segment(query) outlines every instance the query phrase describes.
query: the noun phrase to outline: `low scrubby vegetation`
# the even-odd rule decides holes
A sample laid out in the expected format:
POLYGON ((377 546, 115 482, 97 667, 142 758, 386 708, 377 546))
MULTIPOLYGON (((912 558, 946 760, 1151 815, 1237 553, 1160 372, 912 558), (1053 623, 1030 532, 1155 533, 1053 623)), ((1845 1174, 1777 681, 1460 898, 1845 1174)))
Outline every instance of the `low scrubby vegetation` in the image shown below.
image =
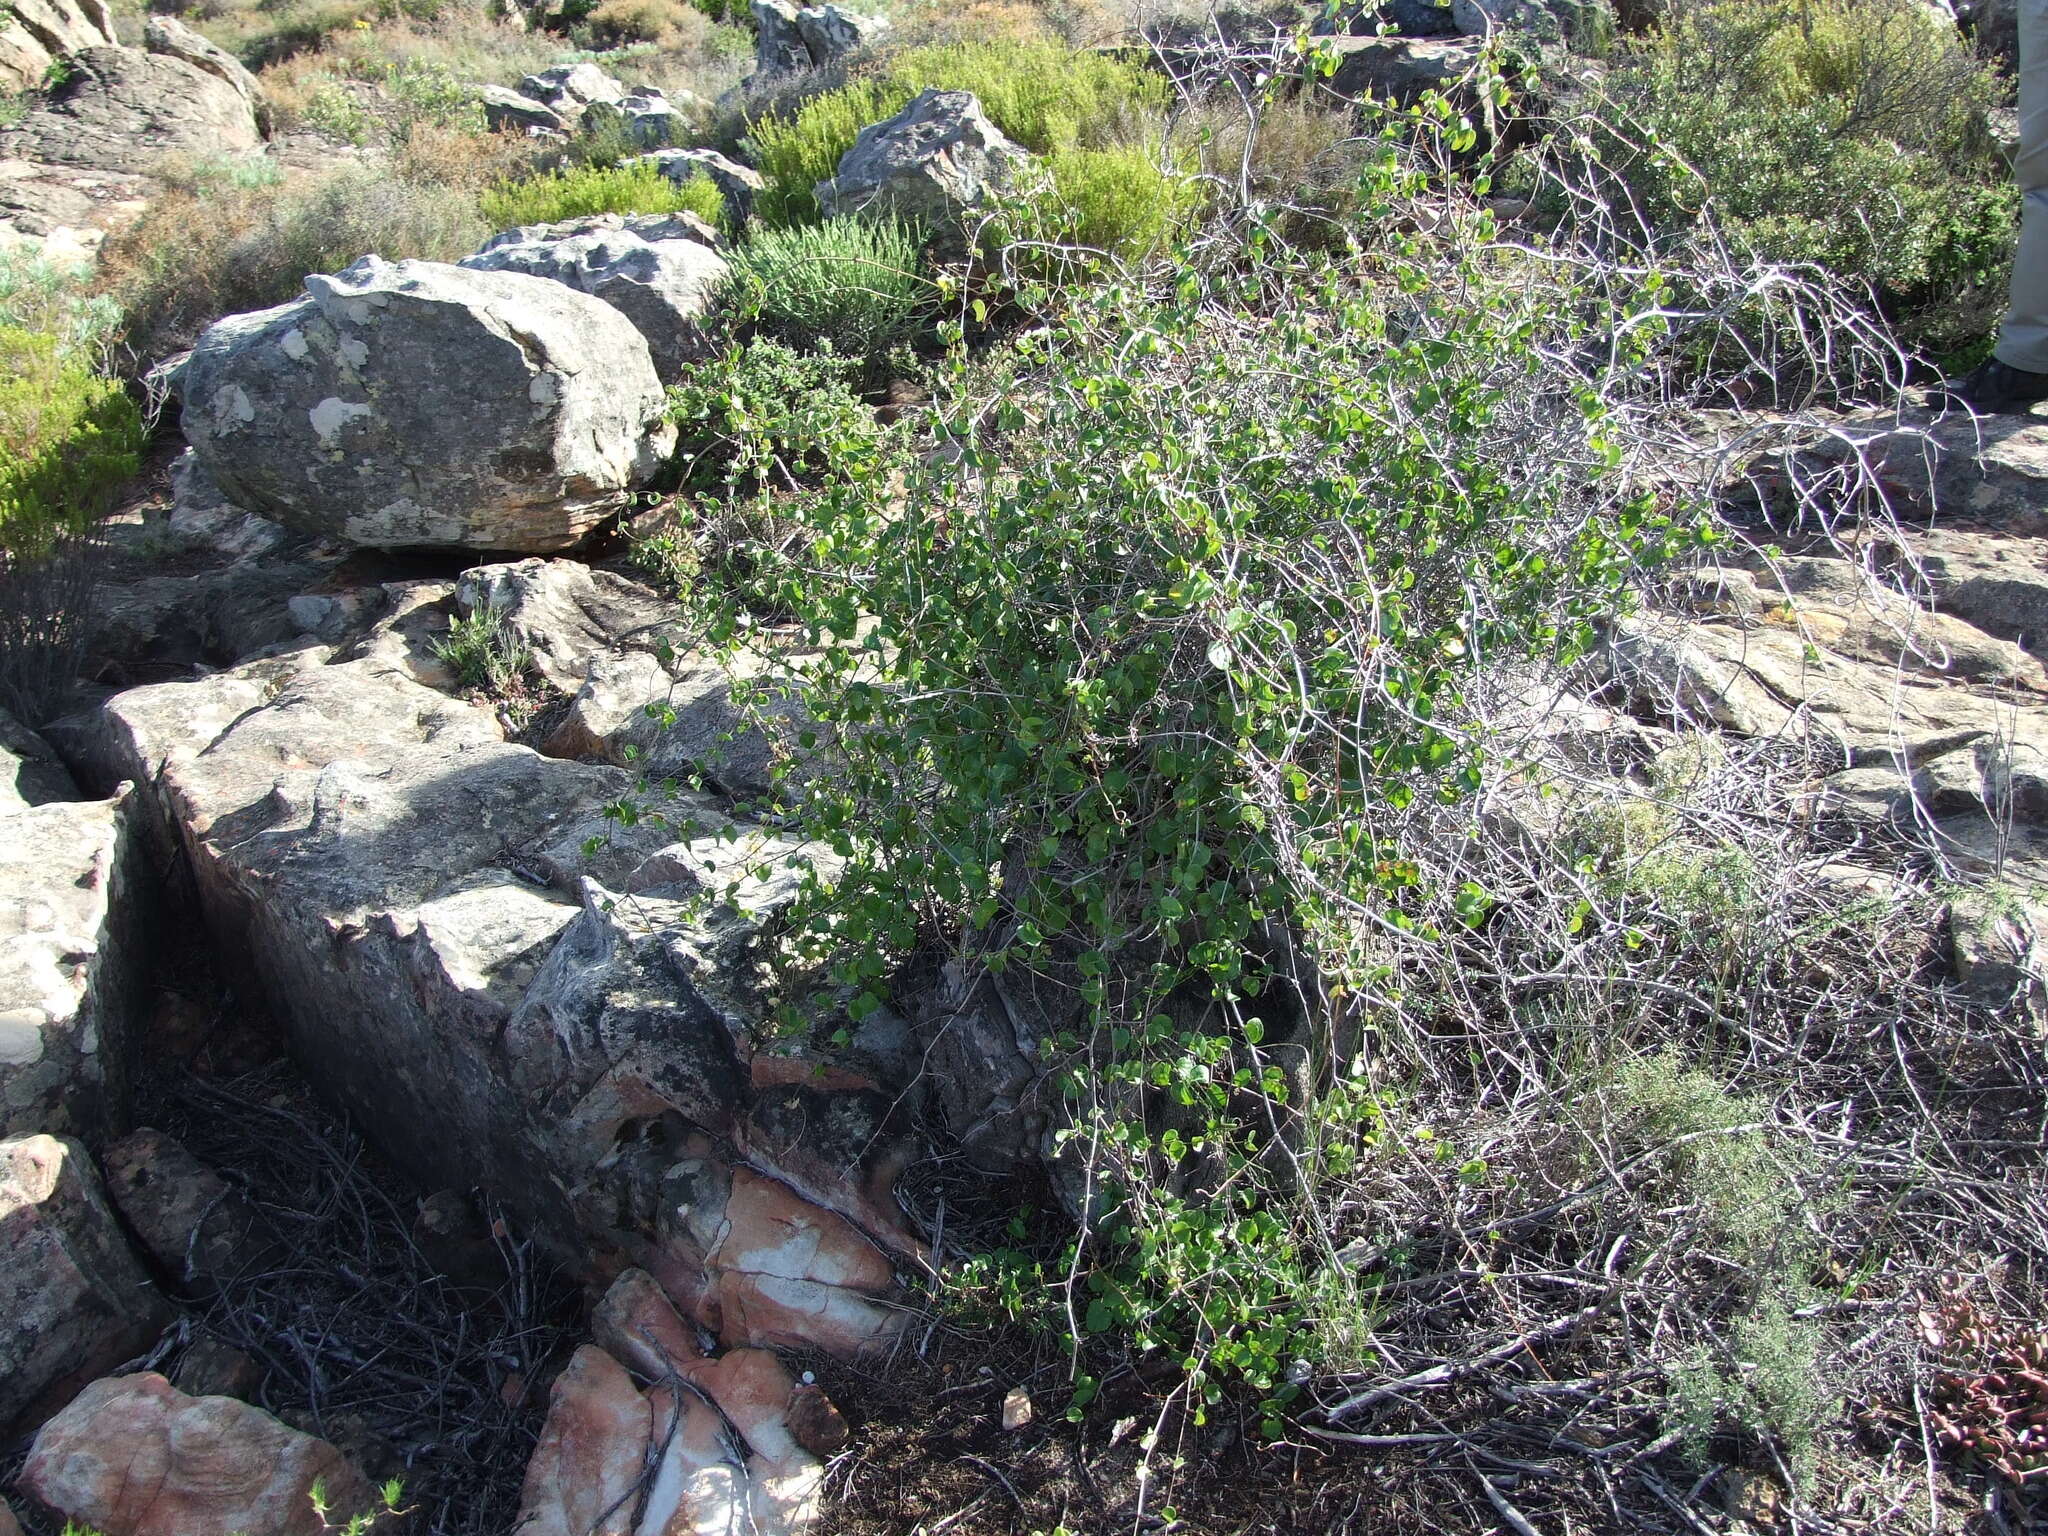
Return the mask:
POLYGON ((136 473, 144 437, 141 413, 120 382, 104 371, 119 313, 108 300, 87 296, 82 273, 17 255, 0 259, 0 708, 35 723, 60 701, 73 679, 85 627, 95 567, 91 533, 119 488, 136 473))
POLYGON ((678 186, 650 163, 611 166, 589 165, 558 170, 500 184, 482 192, 480 210, 493 229, 558 222, 600 214, 662 214, 689 211, 715 224, 724 220, 724 201, 715 184, 701 173, 678 186))
MULTIPOLYGON (((2028 1044, 1935 978, 1935 897, 1924 883, 1847 897, 1823 875, 1841 849, 1810 811, 1824 743, 1725 740, 1661 719, 1621 772, 1557 766, 1532 718, 1599 683, 1588 662, 1659 581, 1716 557, 1735 534, 1688 436, 1707 407, 1895 400, 1912 366, 1983 350, 2000 290, 2014 207, 1985 124, 2007 87, 1912 0, 1700 1, 1612 45, 1603 83, 1524 97, 1495 49, 1472 81, 1404 112, 1333 104, 1286 42, 1173 82, 1137 57, 1075 49, 1052 16, 984 7, 727 112, 720 131, 766 178, 744 225, 705 176, 678 186, 599 139, 543 147, 482 132, 445 82, 529 66, 555 43, 470 36, 449 14, 387 17, 358 40, 327 12, 297 11, 296 120, 389 151, 392 165, 291 181, 202 168, 109 247, 103 282, 141 359, 362 254, 456 258, 494 229, 601 213, 690 211, 721 225, 731 269, 706 352, 670 393, 680 443, 662 504, 630 527, 632 551, 761 698, 799 699, 837 746, 833 773, 788 776, 758 809, 828 850, 782 932, 791 1036, 841 1038, 948 962, 982 981, 1049 1072, 1038 1141, 1001 1195, 1030 1213, 955 1212, 953 1301, 1057 1341, 1071 1414, 1136 1375, 1180 1411, 1464 1469, 1521 1462, 1630 1509, 1669 1504, 1662 1458, 1757 1469, 1822 1504, 1870 1476, 1894 1509, 1934 1495, 1857 1449, 1918 1386, 1904 1346, 1862 1330, 1995 1247, 1926 1204, 1948 1181, 2010 1217, 1988 1152, 2036 1136, 2016 1110, 1986 1110, 1992 1133, 1951 1138, 1953 1101, 1923 1089, 1978 1081, 2038 1107, 2028 1044), (1045 171, 956 248, 886 220, 822 219, 814 193, 864 129, 931 87, 968 90, 1045 171)), ((0 343, 41 389, 0 393, 0 440, 30 485, 46 437, 68 487, 120 472, 124 397, 89 362, 113 318, 68 299, 0 343)), ((657 0, 606 0, 572 23, 571 40, 632 43, 701 82, 734 58, 730 18, 657 0)), ((531 659, 489 611, 459 622, 437 652, 470 690, 515 693, 531 659)), ((1814 504, 1804 538, 1862 556, 1887 536, 1814 504)))
POLYGON ((1063 153, 1110 147, 1167 105, 1167 82, 1138 63, 1098 53, 1077 53, 1056 43, 1011 42, 932 45, 886 55, 839 86, 808 98, 787 113, 773 111, 748 125, 746 146, 768 185, 756 200, 756 213, 771 226, 807 222, 819 216, 813 188, 831 177, 863 127, 889 118, 925 89, 973 92, 996 127, 1033 152, 1050 156, 1056 169, 1063 153))
POLYGON ((2003 303, 2017 200, 1985 121, 2008 88, 1953 28, 1912 0, 1715 0, 1675 8, 1668 25, 1621 49, 1606 80, 1619 139, 1611 157, 1646 216, 1660 228, 1683 229, 1709 211, 1721 233, 1764 260, 1814 263, 1842 276, 1867 281, 1900 322, 1902 338, 1941 354, 1964 354, 1981 343, 2003 303))

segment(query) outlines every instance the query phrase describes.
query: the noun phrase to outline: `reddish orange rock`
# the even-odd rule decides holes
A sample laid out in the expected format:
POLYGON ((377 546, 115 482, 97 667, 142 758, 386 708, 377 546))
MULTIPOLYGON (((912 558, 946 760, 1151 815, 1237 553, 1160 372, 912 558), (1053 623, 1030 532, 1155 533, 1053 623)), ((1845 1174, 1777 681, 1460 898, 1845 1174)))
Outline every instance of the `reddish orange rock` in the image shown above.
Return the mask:
POLYGON ((600 1348, 581 1345, 554 1384, 548 1417, 527 1469, 516 1536, 634 1536, 651 1435, 651 1409, 623 1367, 600 1348))
POLYGON ((316 1536, 325 1529, 312 1501, 312 1484, 322 1482, 330 1519, 338 1524, 375 1506, 375 1495, 359 1471, 334 1446, 288 1427, 260 1409, 226 1397, 188 1397, 155 1372, 95 1381, 41 1429, 25 1466, 21 1485, 37 1499, 72 1521, 108 1536, 316 1536))

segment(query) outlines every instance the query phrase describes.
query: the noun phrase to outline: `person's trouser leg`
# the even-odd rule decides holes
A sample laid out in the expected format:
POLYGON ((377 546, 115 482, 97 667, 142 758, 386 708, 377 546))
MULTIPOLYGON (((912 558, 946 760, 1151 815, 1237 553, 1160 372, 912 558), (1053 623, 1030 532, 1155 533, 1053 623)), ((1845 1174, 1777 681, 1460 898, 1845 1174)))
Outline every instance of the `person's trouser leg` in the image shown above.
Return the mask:
POLYGON ((2012 275, 2010 306, 1994 353, 2000 362, 2031 372, 2048 374, 2048 0, 2018 0, 2019 78, 2019 146, 2015 160, 2015 174, 2022 196, 2022 225, 2012 275))

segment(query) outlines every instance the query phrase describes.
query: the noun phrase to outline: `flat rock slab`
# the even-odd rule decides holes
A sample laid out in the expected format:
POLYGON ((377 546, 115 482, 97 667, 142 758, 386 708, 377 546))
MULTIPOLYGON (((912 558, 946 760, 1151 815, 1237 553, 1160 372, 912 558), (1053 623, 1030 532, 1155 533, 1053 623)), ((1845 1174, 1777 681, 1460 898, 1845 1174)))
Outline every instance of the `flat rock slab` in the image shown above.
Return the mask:
POLYGON ((0 810, 0 1134, 75 1130, 96 1135, 116 1126, 124 1114, 134 1030, 143 979, 139 967, 150 906, 151 880, 122 795, 105 801, 59 801, 0 810))

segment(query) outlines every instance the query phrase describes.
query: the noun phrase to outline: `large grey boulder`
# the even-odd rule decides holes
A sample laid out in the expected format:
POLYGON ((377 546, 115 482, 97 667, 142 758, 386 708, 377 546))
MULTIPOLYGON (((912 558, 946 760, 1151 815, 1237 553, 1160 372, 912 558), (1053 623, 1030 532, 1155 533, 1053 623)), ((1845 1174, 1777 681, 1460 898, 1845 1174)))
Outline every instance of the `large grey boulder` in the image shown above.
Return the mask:
POLYGON ((725 260, 698 240, 695 230, 665 216, 632 216, 611 214, 547 225, 528 226, 497 234, 458 265, 471 270, 516 272, 557 281, 605 302, 630 321, 646 341, 658 378, 673 383, 688 364, 703 357, 711 346, 705 319, 729 272, 725 260))
POLYGON ((38 1423, 99 1374, 146 1349, 169 1319, 169 1305, 150 1283, 109 1206, 89 1156, 77 1142, 38 1134, 0 1140, 0 1297, 0 1435, 38 1423))
POLYGON ((594 103, 617 105, 627 94, 625 86, 588 60, 569 65, 562 65, 522 77, 517 88, 520 94, 553 109, 564 117, 573 120, 594 103))
POLYGON ((875 44, 890 31, 890 23, 884 17, 853 12, 832 4, 816 6, 794 4, 789 0, 753 0, 750 9, 756 28, 756 78, 765 80, 827 66, 852 53, 875 44))
POLYGON ((972 93, 925 90, 894 117, 863 129, 839 164, 837 175, 815 188, 819 204, 827 215, 873 214, 892 216, 920 226, 942 228, 1036 183, 1036 158, 996 128, 972 93))
POLYGON ((91 47, 115 45, 118 41, 111 10, 104 0, 12 0, 0 14, 0 91, 19 93, 40 88, 52 64, 58 59, 91 47))
POLYGON ((0 811, 0 1135, 42 1130, 103 1134, 122 1118, 128 1086, 128 1062, 141 1004, 148 872, 122 797, 98 801, 57 800, 0 811))
POLYGON ((1451 17, 1458 31, 1469 37, 1487 37, 1507 31, 1539 43, 1562 46, 1585 45, 1612 34, 1615 25, 1613 9, 1607 0, 1451 0, 1451 17))
POLYGON ((277 308, 223 319, 203 334, 184 370, 182 424, 199 463, 233 501, 307 532, 363 547, 452 547, 541 552, 570 548, 617 510, 652 475, 675 440, 647 343, 620 311, 565 284, 529 275, 366 257, 339 275, 307 277, 305 297, 277 308))
POLYGON ((200 69, 224 82, 246 102, 252 118, 261 127, 267 125, 268 112, 263 91, 256 77, 231 54, 173 16, 152 14, 145 19, 145 46, 150 53, 179 59, 200 69))
POLYGON ((1470 75, 1481 54, 1481 44, 1468 39, 1355 36, 1319 40, 1321 46, 1335 53, 1338 65, 1326 83, 1328 89, 1345 98, 1386 102, 1405 107, 1414 104, 1425 92, 1453 90, 1470 75))

